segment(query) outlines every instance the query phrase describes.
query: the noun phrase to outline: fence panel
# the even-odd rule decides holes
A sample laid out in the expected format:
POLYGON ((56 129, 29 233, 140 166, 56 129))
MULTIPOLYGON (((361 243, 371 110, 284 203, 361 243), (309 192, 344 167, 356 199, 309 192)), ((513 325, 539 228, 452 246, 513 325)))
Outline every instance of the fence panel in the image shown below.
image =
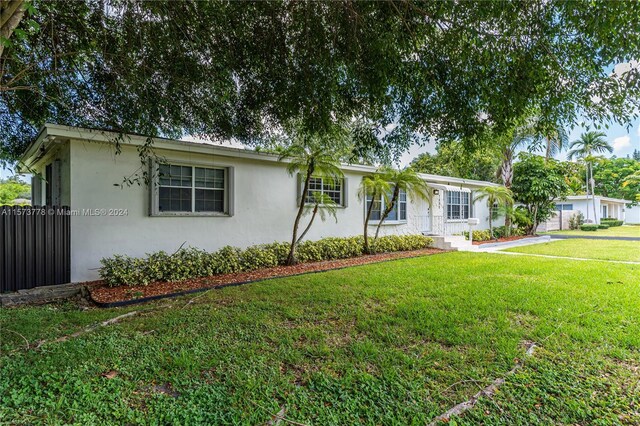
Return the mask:
POLYGON ((11 292, 23 289, 33 288, 38 286, 62 284, 70 282, 70 221, 69 208, 65 206, 61 207, 29 206, 0 206, 0 292, 11 292))

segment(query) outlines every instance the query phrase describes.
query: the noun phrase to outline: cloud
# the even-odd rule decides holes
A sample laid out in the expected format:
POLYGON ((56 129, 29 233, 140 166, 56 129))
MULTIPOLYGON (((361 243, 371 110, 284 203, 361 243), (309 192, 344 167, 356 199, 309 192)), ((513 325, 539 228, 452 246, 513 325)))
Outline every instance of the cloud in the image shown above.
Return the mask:
POLYGON ((631 146, 630 137, 628 136, 620 136, 622 137, 618 137, 613 140, 613 145, 614 151, 620 151, 625 149, 631 146))
POLYGON ((639 123, 637 130, 637 135, 640 136, 640 125, 639 123))

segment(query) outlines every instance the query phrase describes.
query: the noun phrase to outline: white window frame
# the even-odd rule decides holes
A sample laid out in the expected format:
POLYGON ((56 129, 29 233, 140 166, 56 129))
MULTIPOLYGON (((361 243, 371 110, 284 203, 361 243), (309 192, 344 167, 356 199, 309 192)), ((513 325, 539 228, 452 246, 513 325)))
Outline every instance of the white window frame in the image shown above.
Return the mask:
POLYGON ((150 209, 150 216, 159 217, 229 217, 233 216, 234 210, 234 167, 227 165, 212 165, 207 163, 193 162, 168 161, 161 164, 165 165, 187 167, 192 167, 191 182, 191 187, 180 187, 191 189, 191 211, 187 212, 169 211, 159 211, 159 203, 160 175, 159 170, 160 164, 154 161, 151 166, 152 174, 150 209), (195 168, 224 170, 223 208, 223 212, 203 211, 195 211, 195 193, 196 189, 211 189, 195 187, 195 168))
MULTIPOLYGON (((339 182, 340 186, 340 203, 335 204, 337 208, 345 208, 348 206, 347 199, 347 179, 343 177, 339 178, 334 178, 334 180, 339 182)), ((298 175, 298 206, 302 197, 302 193, 304 184, 304 179, 302 175, 298 175)), ((320 179, 322 191, 313 190, 309 189, 307 197, 311 197, 312 192, 320 192, 324 193, 324 178, 312 176, 312 179, 320 179)), ((315 204, 309 202, 305 199, 305 206, 312 206, 315 204)), ((320 204, 320 208, 324 205, 320 204)))
POLYGON ((457 222, 466 222, 472 215, 472 207, 473 203, 472 198, 472 193, 465 191, 457 191, 445 190, 445 203, 444 214, 446 222, 456 223, 457 222), (463 210, 464 203, 463 205, 461 200, 459 203, 454 204, 450 204, 449 199, 449 194, 454 192, 459 193, 462 201, 462 194, 467 194, 468 198, 467 207, 467 217, 464 219, 463 210), (449 218, 449 205, 456 205, 460 207, 460 213, 458 218, 449 218))
POLYGON ((573 210, 573 203, 556 203, 554 206, 554 210, 559 211, 568 211, 573 210), (564 208, 567 206, 571 206, 571 208, 564 208))
MULTIPOLYGON (((406 224, 408 216, 408 197, 405 191, 401 190, 400 192, 405 194, 404 201, 401 200, 401 196, 399 195, 395 206, 396 214, 397 219, 385 219, 382 223, 382 225, 393 225, 406 224), (400 204, 404 204, 405 219, 400 219, 400 204)), ((380 198, 380 214, 381 216, 386 205, 386 198, 389 196, 381 193, 380 198)), ((368 205, 372 198, 369 194, 365 197, 364 210, 366 220, 366 214, 368 209, 368 205)), ((381 221, 378 219, 370 219, 368 223, 369 226, 376 225, 381 221)))

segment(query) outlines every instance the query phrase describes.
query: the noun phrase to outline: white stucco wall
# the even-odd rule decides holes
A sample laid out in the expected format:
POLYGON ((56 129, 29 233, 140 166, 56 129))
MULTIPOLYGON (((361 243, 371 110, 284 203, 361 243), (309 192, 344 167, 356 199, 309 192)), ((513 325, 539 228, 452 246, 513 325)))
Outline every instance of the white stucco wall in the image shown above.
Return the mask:
POLYGON ((625 215, 625 219, 626 223, 631 224, 640 224, 640 205, 638 205, 630 208, 626 208, 625 215))
MULTIPOLYGON (((140 169, 140 161, 135 146, 122 145, 122 154, 115 155, 112 145, 93 141, 72 139, 53 150, 37 165, 42 168, 49 161, 60 159, 62 166, 62 200, 79 214, 71 217, 71 278, 74 282, 98 279, 99 259, 117 254, 140 256, 160 250, 173 252, 183 244, 207 250, 215 250, 227 245, 242 247, 258 244, 289 240, 297 208, 297 181, 289 175, 282 163, 184 151, 156 149, 157 154, 170 162, 209 166, 233 166, 233 213, 231 217, 150 216, 150 190, 145 184, 121 188, 124 176, 130 176, 140 169), (127 210, 127 215, 87 215, 86 210, 101 210, 127 210)), ((330 236, 350 236, 363 234, 364 205, 357 195, 360 182, 365 171, 345 171, 347 187, 347 207, 338 209, 336 222, 332 217, 323 222, 317 218, 306 238, 312 240, 330 236)), ((430 214, 442 215, 445 207, 444 190, 434 197, 431 207, 426 201, 407 200, 407 223, 382 226, 381 235, 422 233, 425 218, 430 214)), ((473 216, 480 219, 479 230, 488 228, 488 208, 483 200, 473 206, 473 216)), ((306 226, 309 215, 302 219, 301 227, 306 226)), ((497 226, 504 224, 501 218, 493 222, 497 226)), ((375 232, 375 227, 369 227, 371 233, 375 232)))
MULTIPOLYGON (((127 209, 127 216, 75 216, 71 218, 72 281, 95 280, 100 258, 120 254, 139 256, 158 250, 175 251, 183 244, 208 250, 215 250, 226 245, 241 247, 257 244, 288 240, 297 210, 297 187, 295 179, 290 177, 282 164, 244 159, 178 152, 157 152, 169 161, 202 163, 212 166, 234 166, 234 213, 232 217, 149 217, 149 190, 145 185, 121 188, 116 185, 139 168, 140 164, 135 148, 125 146, 121 155, 114 155, 112 147, 94 142, 71 140, 71 206, 73 210, 94 209, 127 209)), ((313 240, 329 236, 349 236, 362 234, 364 206, 357 196, 358 188, 362 173, 346 171, 348 206, 337 211, 337 222, 330 217, 325 223, 317 218, 306 238, 313 240)), ((416 217, 427 214, 427 203, 409 201, 407 224, 383 226, 381 234, 398 233, 420 233, 420 224, 416 217)), ((307 223, 308 216, 302 219, 302 227, 307 223)))

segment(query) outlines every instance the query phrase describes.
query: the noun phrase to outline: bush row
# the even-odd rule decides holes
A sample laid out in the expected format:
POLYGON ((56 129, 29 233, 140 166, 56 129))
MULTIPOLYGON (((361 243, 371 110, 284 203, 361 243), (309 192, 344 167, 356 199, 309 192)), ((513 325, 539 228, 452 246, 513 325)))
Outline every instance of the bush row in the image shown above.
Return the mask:
MULTIPOLYGON (((289 243, 276 243, 254 246, 244 249, 227 246, 215 252, 208 252, 195 248, 183 248, 172 254, 161 251, 149 254, 144 258, 137 258, 121 255, 101 259, 100 277, 111 287, 124 285, 131 286, 143 286, 155 281, 174 281, 221 274, 243 272, 284 265, 289 251, 289 243)), ((350 258, 362 255, 364 245, 363 236, 342 238, 327 238, 316 241, 304 241, 296 248, 296 259, 301 262, 309 262, 350 258)), ((433 243, 433 239, 422 235, 394 235, 379 237, 371 249, 376 253, 415 250, 430 247, 433 243)))
MULTIPOLYGON (((489 230, 473 230, 473 241, 488 241, 492 239, 489 230)), ((501 238, 506 236, 506 230, 505 226, 500 226, 493 229, 494 238, 501 238)), ((518 228, 511 228, 510 236, 521 236, 525 235, 524 229, 518 228)), ((465 231, 463 234, 469 240, 469 233, 465 231)))
POLYGON ((600 223, 606 225, 607 225, 610 227, 622 226, 623 225, 623 221, 612 218, 603 218, 605 219, 601 219, 600 223))
POLYGON ((599 225, 597 224, 584 224, 579 226, 582 231, 597 231, 597 230, 599 227, 599 225))

